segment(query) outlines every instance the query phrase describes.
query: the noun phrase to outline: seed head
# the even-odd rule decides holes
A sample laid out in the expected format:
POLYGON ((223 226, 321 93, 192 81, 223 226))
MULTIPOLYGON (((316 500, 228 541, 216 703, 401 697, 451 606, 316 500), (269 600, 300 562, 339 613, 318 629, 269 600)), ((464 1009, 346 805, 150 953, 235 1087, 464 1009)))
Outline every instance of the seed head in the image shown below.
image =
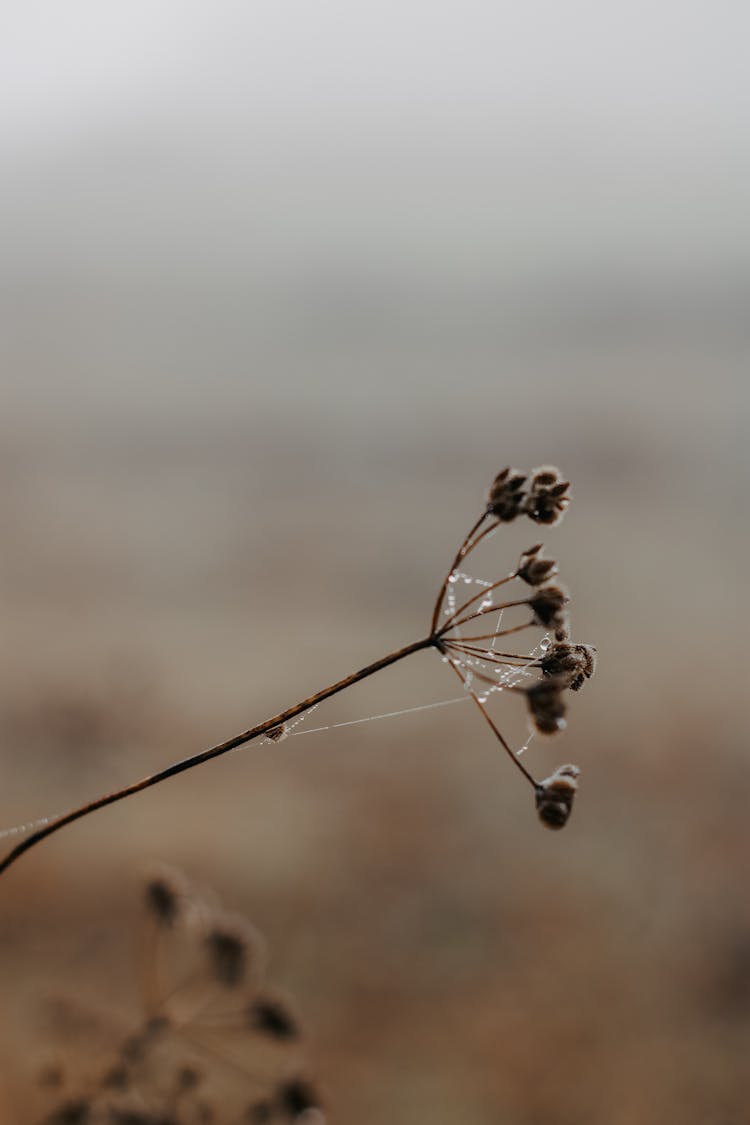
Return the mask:
POLYGON ((564 689, 567 685, 563 679, 558 677, 539 680, 530 687, 521 689, 525 694, 530 714, 536 730, 543 734, 554 734, 565 728, 565 720, 566 706, 563 694, 564 689))
POLYGON ((260 935, 241 917, 227 914, 215 917, 209 926, 204 939, 204 943, 212 973, 218 982, 228 988, 233 988, 242 983, 252 962, 256 958, 261 945, 260 935))
POLYGON ((535 522, 552 526, 560 521, 570 501, 568 494, 570 482, 563 480, 560 471, 552 466, 543 466, 534 470, 528 495, 526 499, 524 509, 527 515, 535 522))
POLYGON ((320 1108, 321 1100, 313 1087, 306 1079, 296 1078, 285 1082, 278 1089, 278 1099, 282 1112, 288 1115, 292 1121, 307 1110, 320 1108))
POLYGON ((526 479, 525 475, 507 466, 496 476, 489 490, 487 508, 489 512, 504 522, 512 522, 524 509, 525 494, 522 489, 526 479))
POLYGON ((180 874, 166 867, 159 867, 145 882, 145 896, 147 909, 159 924, 168 927, 172 926, 183 907, 187 896, 187 884, 180 874))
POLYGON ((516 574, 529 585, 536 587, 541 585, 558 573, 558 565, 554 560, 540 557, 542 549, 542 544, 538 544, 523 553, 516 574))
POLYGON ((559 585, 549 584, 538 588, 534 595, 527 601, 533 611, 535 623, 546 628, 561 628, 566 624, 567 616, 565 607, 570 600, 566 590, 559 585))
POLYGON ((584 644, 572 644, 568 642, 558 642, 551 647, 539 663, 545 675, 564 679, 571 690, 578 691, 594 673, 596 665, 596 649, 592 646, 584 644))
POLYGON ((91 1101, 85 1098, 76 1098, 67 1101, 56 1110, 48 1120, 48 1125, 85 1125, 90 1119, 91 1101))
POLYGON ((275 1039, 285 1040, 298 1038, 299 1030, 297 1023, 285 1003, 276 997, 263 996, 254 1000, 247 1009, 247 1017, 249 1025, 252 1029, 275 1039))
POLYGON ((558 767, 552 774, 537 785, 535 793, 536 806, 539 818, 546 827, 553 829, 559 829, 565 826, 570 815, 577 786, 577 781, 580 771, 576 765, 568 764, 558 767))

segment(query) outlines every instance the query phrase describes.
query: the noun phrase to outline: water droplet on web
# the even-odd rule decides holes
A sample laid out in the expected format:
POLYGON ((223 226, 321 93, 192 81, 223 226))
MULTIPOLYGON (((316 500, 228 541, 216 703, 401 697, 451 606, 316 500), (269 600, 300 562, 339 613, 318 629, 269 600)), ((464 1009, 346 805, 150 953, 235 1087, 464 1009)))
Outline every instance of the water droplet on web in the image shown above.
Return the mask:
POLYGON ((464 583, 465 585, 469 585, 472 583, 472 579, 469 577, 465 577, 464 579, 464 583))
POLYGON ((449 583, 453 584, 457 582, 458 578, 455 574, 451 574, 448 579, 449 583))
POLYGON ((488 695, 484 694, 477 697, 480 703, 484 703, 487 701, 488 695))
POLYGON ((541 640, 539 646, 542 651, 547 651, 549 648, 551 643, 549 638, 545 636, 545 638, 541 640))

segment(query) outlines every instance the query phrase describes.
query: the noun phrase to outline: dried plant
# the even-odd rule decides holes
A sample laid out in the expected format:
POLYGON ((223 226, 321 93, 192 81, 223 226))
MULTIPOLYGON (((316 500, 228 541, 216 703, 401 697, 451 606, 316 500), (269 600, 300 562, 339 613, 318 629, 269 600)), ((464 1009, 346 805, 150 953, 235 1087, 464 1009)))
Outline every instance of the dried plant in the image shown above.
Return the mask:
POLYGON ((553 466, 543 466, 527 474, 505 467, 491 484, 485 508, 462 542, 437 594, 428 636, 392 652, 261 723, 221 743, 49 821, 18 843, 0 862, 0 874, 37 843, 76 820, 260 738, 278 742, 288 733, 290 722, 327 699, 412 654, 429 649, 436 650, 456 674, 509 757, 533 789, 540 819, 547 827, 562 828, 570 815, 579 770, 575 766, 563 766, 547 780, 537 781, 515 753, 485 706, 490 696, 503 690, 524 694, 534 728, 541 734, 551 735, 564 728, 568 690, 578 691, 595 670, 595 650, 592 645, 572 643, 568 607, 570 599, 566 589, 550 580, 559 572, 557 562, 543 555, 541 542, 524 550, 514 570, 493 582, 484 582, 480 591, 459 604, 455 591, 460 581, 475 581, 461 569, 472 552, 504 525, 525 517, 539 525, 557 525, 570 503, 570 484, 553 466), (552 631, 554 642, 546 635, 531 653, 498 651, 498 640, 536 628, 552 631), (503 628, 503 615, 512 609, 529 609, 528 620, 503 628), (522 595, 504 601, 499 588, 520 582, 522 595), (488 632, 464 632, 466 625, 475 630, 491 617, 494 627, 488 632), (557 795, 554 813, 550 813, 548 794, 556 786, 557 795))
POLYGON ((92 1043, 86 1054, 97 1062, 89 1078, 76 1081, 58 1061, 43 1068, 39 1083, 57 1102, 47 1110, 43 1125, 264 1125, 326 1125, 321 1101, 304 1056, 304 1038, 297 1015, 286 998, 268 987, 265 980, 267 954, 264 939, 244 918, 210 906, 179 873, 163 867, 152 872, 145 881, 146 928, 141 1022, 110 1051, 99 1052, 92 1043))

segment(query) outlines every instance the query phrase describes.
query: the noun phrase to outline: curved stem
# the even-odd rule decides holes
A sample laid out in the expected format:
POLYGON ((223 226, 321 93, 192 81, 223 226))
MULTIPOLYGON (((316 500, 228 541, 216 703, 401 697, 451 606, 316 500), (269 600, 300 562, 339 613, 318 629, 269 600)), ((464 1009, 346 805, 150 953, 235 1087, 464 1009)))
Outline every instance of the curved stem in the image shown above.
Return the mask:
MULTIPOLYGON (((437 635, 441 637, 454 628, 457 628, 476 618, 491 613, 528 604, 528 599, 519 600, 496 604, 477 611, 457 620, 452 621, 445 627, 440 629, 437 635)), ((499 636, 504 635, 505 631, 495 634, 499 636)))
POLYGON ((489 714, 486 709, 472 689, 467 684, 461 671, 449 656, 449 664, 461 681, 465 689, 477 706, 505 751, 530 784, 536 789, 537 783, 533 776, 525 767, 511 748, 489 714))
POLYGON ((455 610, 443 624, 441 628, 441 632, 450 628, 459 616, 464 613, 470 606, 474 604, 482 598, 486 597, 494 590, 517 577, 516 573, 512 573, 484 588, 470 598, 455 610))
POLYGON ((492 528, 488 528, 472 542, 472 538, 479 529, 484 521, 489 516, 489 511, 484 511, 474 524, 466 535, 441 585, 434 607, 430 630, 433 635, 437 626, 440 610, 450 577, 458 565, 474 548, 477 544, 492 528))
POLYGON ((298 703, 277 715, 221 743, 167 767, 119 789, 99 797, 49 822, 43 827, 25 838, 0 860, 0 875, 24 853, 63 827, 100 809, 153 786, 203 763, 237 748, 278 727, 309 709, 364 679, 411 654, 437 645, 436 638, 432 635, 395 651, 298 703))

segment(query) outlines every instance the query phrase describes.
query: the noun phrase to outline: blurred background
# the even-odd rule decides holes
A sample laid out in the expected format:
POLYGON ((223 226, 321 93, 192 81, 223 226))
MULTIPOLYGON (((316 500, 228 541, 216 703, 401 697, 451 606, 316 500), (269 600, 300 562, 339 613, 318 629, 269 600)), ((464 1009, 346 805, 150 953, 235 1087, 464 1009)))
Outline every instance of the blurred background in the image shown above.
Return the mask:
MULTIPOLYGON (((584 770, 576 811, 564 834, 545 832, 523 787, 478 717, 462 705, 317 734, 231 755, 77 824, 25 856, 0 882, 0 1117, 34 1123, 43 1112, 35 1077, 57 1049, 39 1029, 38 1005, 60 991, 125 1021, 137 1019, 140 879, 149 860, 169 861, 253 920, 270 941, 274 979, 296 997, 333 1122, 450 1125, 739 1125, 750 1120, 750 903, 746 893, 749 781, 744 650, 750 269, 747 6, 734 2, 600 4, 298 1, 7 2, 0 51, 0 161, 2 182, 0 496, 2 614, 0 830, 58 812, 246 728, 425 631, 435 590, 493 475, 505 465, 560 464, 576 495, 564 522, 544 537, 572 591, 575 638, 599 646, 601 672, 574 701, 565 734, 530 746, 527 763, 539 776, 570 759, 584 770)), ((323 725, 456 697, 456 680, 427 652, 324 705, 307 724, 323 725)), ((538 534, 530 523, 494 540, 476 566, 486 577, 504 573, 538 534)), ((510 698, 499 711, 515 738, 525 736, 521 702, 510 698)))

